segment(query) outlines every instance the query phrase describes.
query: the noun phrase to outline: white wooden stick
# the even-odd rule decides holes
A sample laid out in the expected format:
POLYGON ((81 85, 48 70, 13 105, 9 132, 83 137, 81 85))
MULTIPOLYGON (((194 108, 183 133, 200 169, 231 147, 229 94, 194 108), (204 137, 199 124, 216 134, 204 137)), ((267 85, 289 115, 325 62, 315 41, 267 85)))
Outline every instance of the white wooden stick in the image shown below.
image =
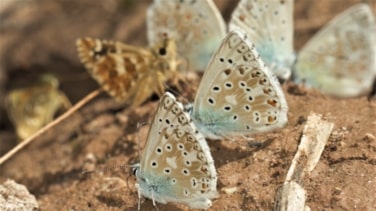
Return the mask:
POLYGON ((322 119, 321 115, 311 113, 308 117, 308 119, 303 131, 303 135, 301 139, 301 142, 291 164, 284 183, 277 193, 275 198, 276 200, 276 204, 274 210, 280 211, 295 210, 307 210, 310 208, 304 205, 306 197, 305 191, 302 187, 302 180, 305 174, 310 172, 314 169, 318 162, 334 126, 334 124, 322 119))

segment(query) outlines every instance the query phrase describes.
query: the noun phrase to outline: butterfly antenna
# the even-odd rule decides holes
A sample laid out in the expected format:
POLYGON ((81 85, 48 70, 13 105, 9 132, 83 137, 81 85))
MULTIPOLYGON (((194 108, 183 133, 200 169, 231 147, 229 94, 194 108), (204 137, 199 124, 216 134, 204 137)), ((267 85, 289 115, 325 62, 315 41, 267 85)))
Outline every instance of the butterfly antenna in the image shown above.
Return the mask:
POLYGON ((102 89, 97 89, 89 94, 60 116, 56 119, 45 126, 39 130, 31 136, 23 141, 3 156, 0 159, 0 165, 2 164, 10 158, 15 154, 33 141, 38 137, 61 122, 70 116, 90 101, 97 96, 102 92, 102 89))

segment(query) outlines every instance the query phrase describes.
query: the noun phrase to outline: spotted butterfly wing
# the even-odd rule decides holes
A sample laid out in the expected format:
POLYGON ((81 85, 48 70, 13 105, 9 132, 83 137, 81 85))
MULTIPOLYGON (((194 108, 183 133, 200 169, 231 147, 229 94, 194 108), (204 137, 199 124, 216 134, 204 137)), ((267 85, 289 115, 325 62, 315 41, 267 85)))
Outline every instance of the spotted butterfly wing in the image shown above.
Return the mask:
POLYGON ((218 50, 213 56, 202 78, 193 106, 191 113, 192 118, 195 124, 205 136, 213 139, 230 138, 234 136, 242 136, 255 133, 269 131, 284 126, 287 121, 287 113, 288 107, 284 95, 277 79, 269 70, 260 58, 254 46, 248 39, 244 33, 234 30, 229 33, 224 39, 218 50))
POLYGON ((224 21, 220 13, 212 0, 155 0, 154 2, 149 8, 147 14, 147 34, 149 42, 152 45, 158 42, 166 35, 170 38, 176 41, 178 48, 178 52, 188 60, 189 66, 196 70, 203 71, 212 54, 225 35, 226 29, 224 21))
POLYGON ((363 95, 369 93, 372 88, 372 84, 376 75, 376 24, 372 12, 367 4, 358 4, 343 12, 332 20, 303 46, 302 50, 299 52, 297 61, 294 71, 294 76, 297 83, 304 83, 309 86, 316 88, 329 95, 339 97, 353 97, 363 95))
POLYGON ((243 30, 254 44, 262 59, 278 77, 285 80, 289 78, 291 74, 291 69, 295 60, 295 56, 293 48, 293 0, 276 0, 268 1, 246 0, 241 0, 233 12, 229 25, 230 30, 235 29, 239 29, 243 30))
POLYGON ((193 208, 198 208, 205 209, 211 206, 211 199, 217 197, 216 184, 217 178, 213 160, 210 153, 209 148, 204 138, 197 130, 191 121, 188 114, 183 111, 183 106, 177 102, 172 94, 166 93, 161 99, 149 131, 146 145, 144 149, 139 167, 136 171, 137 185, 139 192, 144 196, 158 202, 163 203, 172 202, 179 203, 183 203, 193 208))

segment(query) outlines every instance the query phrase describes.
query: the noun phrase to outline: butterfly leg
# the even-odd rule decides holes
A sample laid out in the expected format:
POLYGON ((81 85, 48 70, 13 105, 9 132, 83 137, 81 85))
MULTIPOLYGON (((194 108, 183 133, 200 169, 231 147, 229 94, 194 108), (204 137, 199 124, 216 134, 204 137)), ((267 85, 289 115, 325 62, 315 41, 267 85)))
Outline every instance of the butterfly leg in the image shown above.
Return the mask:
POLYGON ((182 82, 185 84, 183 85, 188 85, 187 78, 187 74, 189 74, 189 71, 188 64, 187 60, 182 60, 182 59, 177 61, 177 66, 176 71, 173 71, 172 74, 171 79, 172 77, 172 81, 171 83, 177 88, 179 92, 183 92, 184 91, 182 85, 181 87, 180 82, 182 82), (180 73, 183 72, 184 72, 184 74, 180 73), (179 71, 180 70, 182 71, 179 71))
POLYGON ((182 82, 186 85, 188 85, 187 80, 185 80, 185 76, 184 78, 180 73, 176 72, 172 78, 173 78, 171 83, 177 88, 179 92, 183 92, 184 91, 182 85, 181 87, 180 82, 182 82))
POLYGON ((155 86, 156 86, 154 91, 156 92, 159 97, 163 96, 164 93, 166 89, 166 87, 168 87, 166 83, 166 79, 167 79, 163 72, 157 72, 156 75, 156 82, 155 86))
POLYGON ((152 200, 153 204, 153 208, 154 207, 156 211, 160 211, 159 210, 156 205, 154 198, 154 195, 152 190, 151 192, 152 200))
POLYGON ((135 85, 135 88, 134 93, 132 98, 132 107, 135 107, 140 105, 146 101, 156 90, 154 83, 153 78, 149 76, 146 76, 138 80, 136 87, 135 85))

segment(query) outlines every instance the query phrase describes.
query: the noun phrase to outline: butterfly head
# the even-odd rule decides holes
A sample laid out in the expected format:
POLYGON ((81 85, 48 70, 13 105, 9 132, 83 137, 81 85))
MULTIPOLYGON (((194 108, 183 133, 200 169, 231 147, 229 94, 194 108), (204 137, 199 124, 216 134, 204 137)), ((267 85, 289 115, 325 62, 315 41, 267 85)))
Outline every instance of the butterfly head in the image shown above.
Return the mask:
MULTIPOLYGON (((164 38, 154 45, 151 49, 152 53, 154 56, 153 65, 152 63, 153 68, 152 69, 163 71, 169 74, 173 72, 177 69, 178 63, 178 57, 176 44, 174 39, 171 39, 166 36, 164 36, 164 38)), ((167 76, 170 77, 172 76, 167 76)))
POLYGON ((163 39, 153 47, 153 51, 155 55, 159 58, 167 59, 169 60, 174 59, 177 55, 177 49, 175 40, 171 39, 166 36, 163 39))
POLYGON ((137 164, 131 165, 132 169, 134 175, 137 176, 139 172, 140 166, 140 165, 138 162, 137 164))

